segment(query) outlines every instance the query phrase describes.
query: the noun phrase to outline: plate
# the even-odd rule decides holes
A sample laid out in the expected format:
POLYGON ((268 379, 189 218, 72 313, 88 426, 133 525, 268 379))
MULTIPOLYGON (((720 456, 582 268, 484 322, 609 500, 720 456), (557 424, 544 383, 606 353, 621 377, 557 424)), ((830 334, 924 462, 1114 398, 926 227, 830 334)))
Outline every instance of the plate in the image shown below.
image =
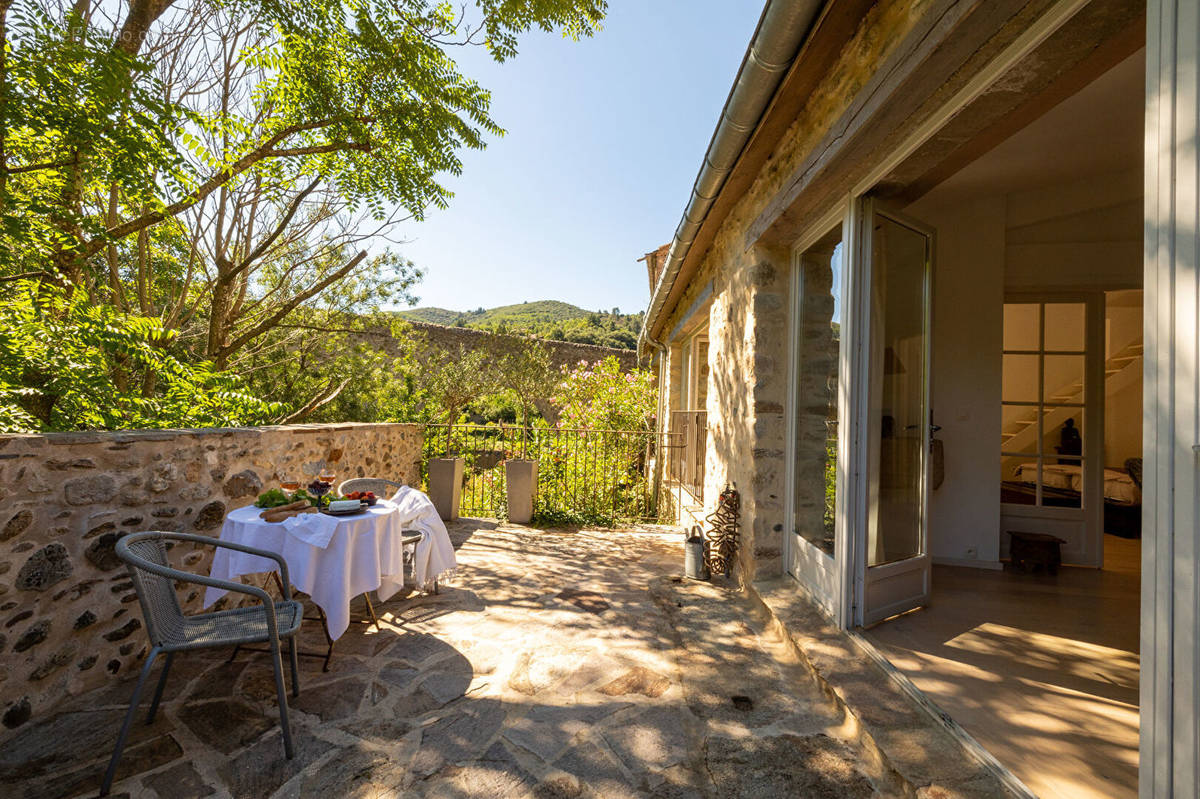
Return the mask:
POLYGON ((319 513, 332 516, 345 516, 359 514, 366 511, 366 505, 360 505, 360 507, 356 509, 350 509, 334 511, 327 508, 322 508, 319 513))

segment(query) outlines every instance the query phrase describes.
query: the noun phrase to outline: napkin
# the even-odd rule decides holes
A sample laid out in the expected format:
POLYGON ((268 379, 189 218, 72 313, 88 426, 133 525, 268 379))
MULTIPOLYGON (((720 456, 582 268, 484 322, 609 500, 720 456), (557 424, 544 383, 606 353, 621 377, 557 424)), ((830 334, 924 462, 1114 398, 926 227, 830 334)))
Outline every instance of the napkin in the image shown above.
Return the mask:
POLYGON ((401 486, 390 500, 397 505, 399 517, 404 528, 418 530, 423 538, 417 543, 414 558, 414 576, 418 588, 423 590, 436 579, 453 572, 457 565, 454 549, 445 526, 428 496, 413 487, 401 486))
POLYGON ((282 523, 286 531, 300 540, 315 547, 323 549, 328 546, 338 526, 338 519, 321 513, 307 513, 285 519, 282 523))

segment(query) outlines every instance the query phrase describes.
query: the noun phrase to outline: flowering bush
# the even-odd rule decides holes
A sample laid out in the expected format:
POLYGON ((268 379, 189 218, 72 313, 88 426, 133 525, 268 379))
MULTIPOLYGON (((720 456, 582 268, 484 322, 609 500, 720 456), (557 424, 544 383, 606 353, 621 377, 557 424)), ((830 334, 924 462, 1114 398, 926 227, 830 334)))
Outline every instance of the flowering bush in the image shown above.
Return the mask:
POLYGON ((656 394, 653 374, 642 369, 623 374, 616 358, 611 356, 595 363, 581 361, 573 370, 563 366, 563 376, 552 402, 561 409, 560 427, 587 429, 627 430, 652 430, 651 421, 655 412, 656 394))

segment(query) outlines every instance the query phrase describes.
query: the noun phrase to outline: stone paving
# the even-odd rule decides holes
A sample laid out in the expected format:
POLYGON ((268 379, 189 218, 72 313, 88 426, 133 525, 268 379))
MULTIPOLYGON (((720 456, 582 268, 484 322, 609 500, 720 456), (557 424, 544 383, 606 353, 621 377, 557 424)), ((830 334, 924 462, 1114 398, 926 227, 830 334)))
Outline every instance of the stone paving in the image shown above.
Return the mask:
MULTIPOLYGON (((681 581, 681 539, 658 528, 630 531, 543 531, 465 519, 451 527, 461 562, 458 576, 437 595, 395 599, 378 606, 382 629, 356 623, 339 642, 328 674, 317 659, 302 658, 301 697, 292 701, 296 759, 283 759, 271 670, 265 656, 246 652, 229 664, 226 653, 182 655, 177 658, 157 721, 136 724, 112 795, 151 799, 198 797, 630 797, 857 797, 913 795, 892 773, 861 753, 853 721, 846 719, 786 648, 757 628, 749 602, 728 586, 681 581)), ((0 795, 33 799, 94 795, 133 684, 128 681, 65 701, 58 714, 27 726, 0 743, 0 795)), ((301 638, 304 649, 323 643, 318 625, 309 622, 301 638)))

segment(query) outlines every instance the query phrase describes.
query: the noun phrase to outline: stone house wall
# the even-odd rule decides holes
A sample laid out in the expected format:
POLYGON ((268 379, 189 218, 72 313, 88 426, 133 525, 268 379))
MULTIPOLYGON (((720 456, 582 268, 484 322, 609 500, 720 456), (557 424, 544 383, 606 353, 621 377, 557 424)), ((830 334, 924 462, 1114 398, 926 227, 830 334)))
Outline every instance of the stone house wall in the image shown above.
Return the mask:
MULTIPOLYGON (((415 485, 419 479, 423 432, 418 424, 342 424, 223 429, 69 433, 0 436, 0 654, 0 738, 67 697, 135 673, 148 648, 136 595, 114 548, 120 536, 133 531, 160 530, 217 535, 227 511, 252 502, 257 494, 287 478, 309 478, 328 468, 342 479, 358 476, 382 476, 415 485)), ((174 548, 173 565, 206 575, 211 560, 212 548, 188 545, 174 548)), ((186 612, 199 612, 202 590, 194 586, 179 596, 186 612)))
POLYGON ((708 396, 708 439, 705 484, 705 511, 710 513, 725 482, 735 483, 741 495, 741 541, 738 574, 745 581, 781 575, 785 499, 786 407, 788 371, 788 295, 793 265, 788 245, 749 241, 753 224, 787 187, 787 182, 796 169, 811 160, 834 126, 859 99, 858 94, 879 68, 886 64, 931 9, 931 0, 881 0, 868 12, 746 193, 740 197, 724 220, 686 290, 664 322, 662 330, 673 331, 708 284, 713 288, 709 313, 710 380, 708 396))

